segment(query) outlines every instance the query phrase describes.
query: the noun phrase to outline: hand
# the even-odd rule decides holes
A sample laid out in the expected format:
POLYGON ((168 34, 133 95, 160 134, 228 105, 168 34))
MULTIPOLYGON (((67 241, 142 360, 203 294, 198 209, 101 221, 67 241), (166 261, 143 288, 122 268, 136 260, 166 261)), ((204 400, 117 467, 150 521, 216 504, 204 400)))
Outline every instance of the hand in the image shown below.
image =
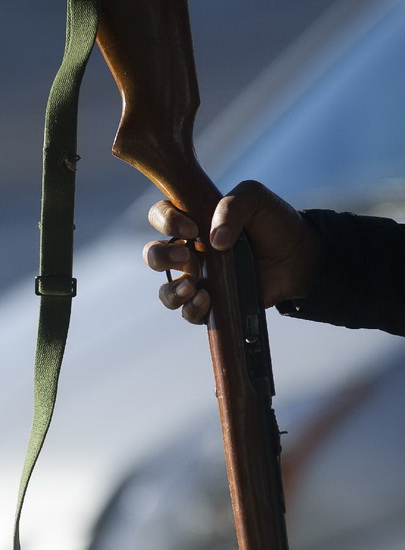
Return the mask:
MULTIPOLYGON (((211 246, 220 251, 225 251, 232 247, 243 229, 247 231, 253 246, 265 308, 284 300, 306 297, 315 279, 318 270, 320 254, 320 238, 317 230, 309 221, 291 206, 258 182, 246 181, 240 184, 219 202, 213 216, 210 235, 211 246)), ((206 290, 197 290, 196 285, 199 271, 196 259, 182 241, 169 244, 165 241, 154 241, 145 245, 143 255, 145 261, 153 270, 162 271, 173 268, 184 272, 182 276, 170 283, 166 283, 160 288, 159 295, 165 306, 171 309, 183 308, 183 317, 191 323, 201 324, 209 311, 210 305, 210 298, 206 290)), ((149 220, 152 226, 166 235, 174 235, 189 239, 197 237, 198 229, 194 222, 176 210, 169 201, 160 201, 153 206, 149 213, 149 220)))

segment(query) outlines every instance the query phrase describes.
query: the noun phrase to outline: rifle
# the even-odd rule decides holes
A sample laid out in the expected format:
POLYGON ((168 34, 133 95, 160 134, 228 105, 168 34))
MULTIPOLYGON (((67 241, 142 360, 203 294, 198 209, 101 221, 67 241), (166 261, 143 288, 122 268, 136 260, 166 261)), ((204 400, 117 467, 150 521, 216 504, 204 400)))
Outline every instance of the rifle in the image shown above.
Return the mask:
POLYGON ((239 548, 243 550, 288 550, 283 493, 280 469, 280 434, 272 405, 274 390, 265 315, 259 296, 252 254, 246 236, 242 235, 232 251, 221 253, 210 247, 209 234, 212 216, 221 194, 199 165, 193 149, 193 123, 199 103, 198 87, 193 55, 187 0, 103 0, 97 42, 119 88, 123 104, 122 116, 113 147, 113 154, 141 171, 157 186, 176 207, 191 217, 199 227, 199 248, 203 253, 201 277, 211 296, 212 306, 208 321, 208 332, 221 420, 226 462, 239 548))

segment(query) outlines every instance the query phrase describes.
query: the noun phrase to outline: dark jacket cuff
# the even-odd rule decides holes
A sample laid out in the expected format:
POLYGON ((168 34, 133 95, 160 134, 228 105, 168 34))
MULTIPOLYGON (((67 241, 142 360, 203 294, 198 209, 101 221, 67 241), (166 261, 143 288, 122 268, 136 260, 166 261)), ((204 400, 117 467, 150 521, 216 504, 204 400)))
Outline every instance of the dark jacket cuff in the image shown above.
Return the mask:
POLYGON ((405 335, 405 227, 392 220, 366 216, 359 216, 349 213, 338 213, 327 210, 308 210, 302 213, 319 229, 322 245, 321 265, 319 275, 307 299, 277 305, 279 311, 292 317, 329 323, 350 328, 377 328, 394 334, 405 335))

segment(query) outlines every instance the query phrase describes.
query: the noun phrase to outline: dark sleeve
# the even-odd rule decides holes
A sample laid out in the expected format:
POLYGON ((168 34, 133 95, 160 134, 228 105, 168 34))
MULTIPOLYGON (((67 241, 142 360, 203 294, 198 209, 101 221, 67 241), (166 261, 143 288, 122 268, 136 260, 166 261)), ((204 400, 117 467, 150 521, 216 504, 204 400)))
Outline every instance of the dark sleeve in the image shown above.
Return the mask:
POLYGON ((304 300, 294 301, 294 305, 278 304, 279 311, 292 317, 329 323, 350 328, 376 328, 393 334, 405 336, 405 226, 388 219, 365 216, 359 216, 349 213, 338 213, 326 210, 308 210, 303 213, 320 231, 322 242, 322 257, 319 277, 308 297, 304 300))

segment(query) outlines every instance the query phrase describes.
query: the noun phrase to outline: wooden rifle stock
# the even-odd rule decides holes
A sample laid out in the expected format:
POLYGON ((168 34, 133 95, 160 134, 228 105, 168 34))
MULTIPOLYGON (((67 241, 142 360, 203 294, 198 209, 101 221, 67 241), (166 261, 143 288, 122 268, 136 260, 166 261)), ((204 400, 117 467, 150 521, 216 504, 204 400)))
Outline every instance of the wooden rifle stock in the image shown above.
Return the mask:
POLYGON ((230 489, 240 550, 288 550, 285 525, 283 497, 279 463, 280 437, 271 402, 273 384, 264 313, 255 291, 255 273, 246 239, 242 237, 233 251, 221 253, 210 247, 209 234, 212 216, 221 194, 201 168, 194 154, 192 133, 195 114, 200 103, 192 49, 187 0, 103 0, 98 38, 98 44, 120 90, 123 103, 123 113, 113 147, 114 155, 128 162, 149 177, 178 208, 186 212, 198 224, 204 257, 202 276, 213 301, 208 323, 208 331, 215 376, 230 489))

